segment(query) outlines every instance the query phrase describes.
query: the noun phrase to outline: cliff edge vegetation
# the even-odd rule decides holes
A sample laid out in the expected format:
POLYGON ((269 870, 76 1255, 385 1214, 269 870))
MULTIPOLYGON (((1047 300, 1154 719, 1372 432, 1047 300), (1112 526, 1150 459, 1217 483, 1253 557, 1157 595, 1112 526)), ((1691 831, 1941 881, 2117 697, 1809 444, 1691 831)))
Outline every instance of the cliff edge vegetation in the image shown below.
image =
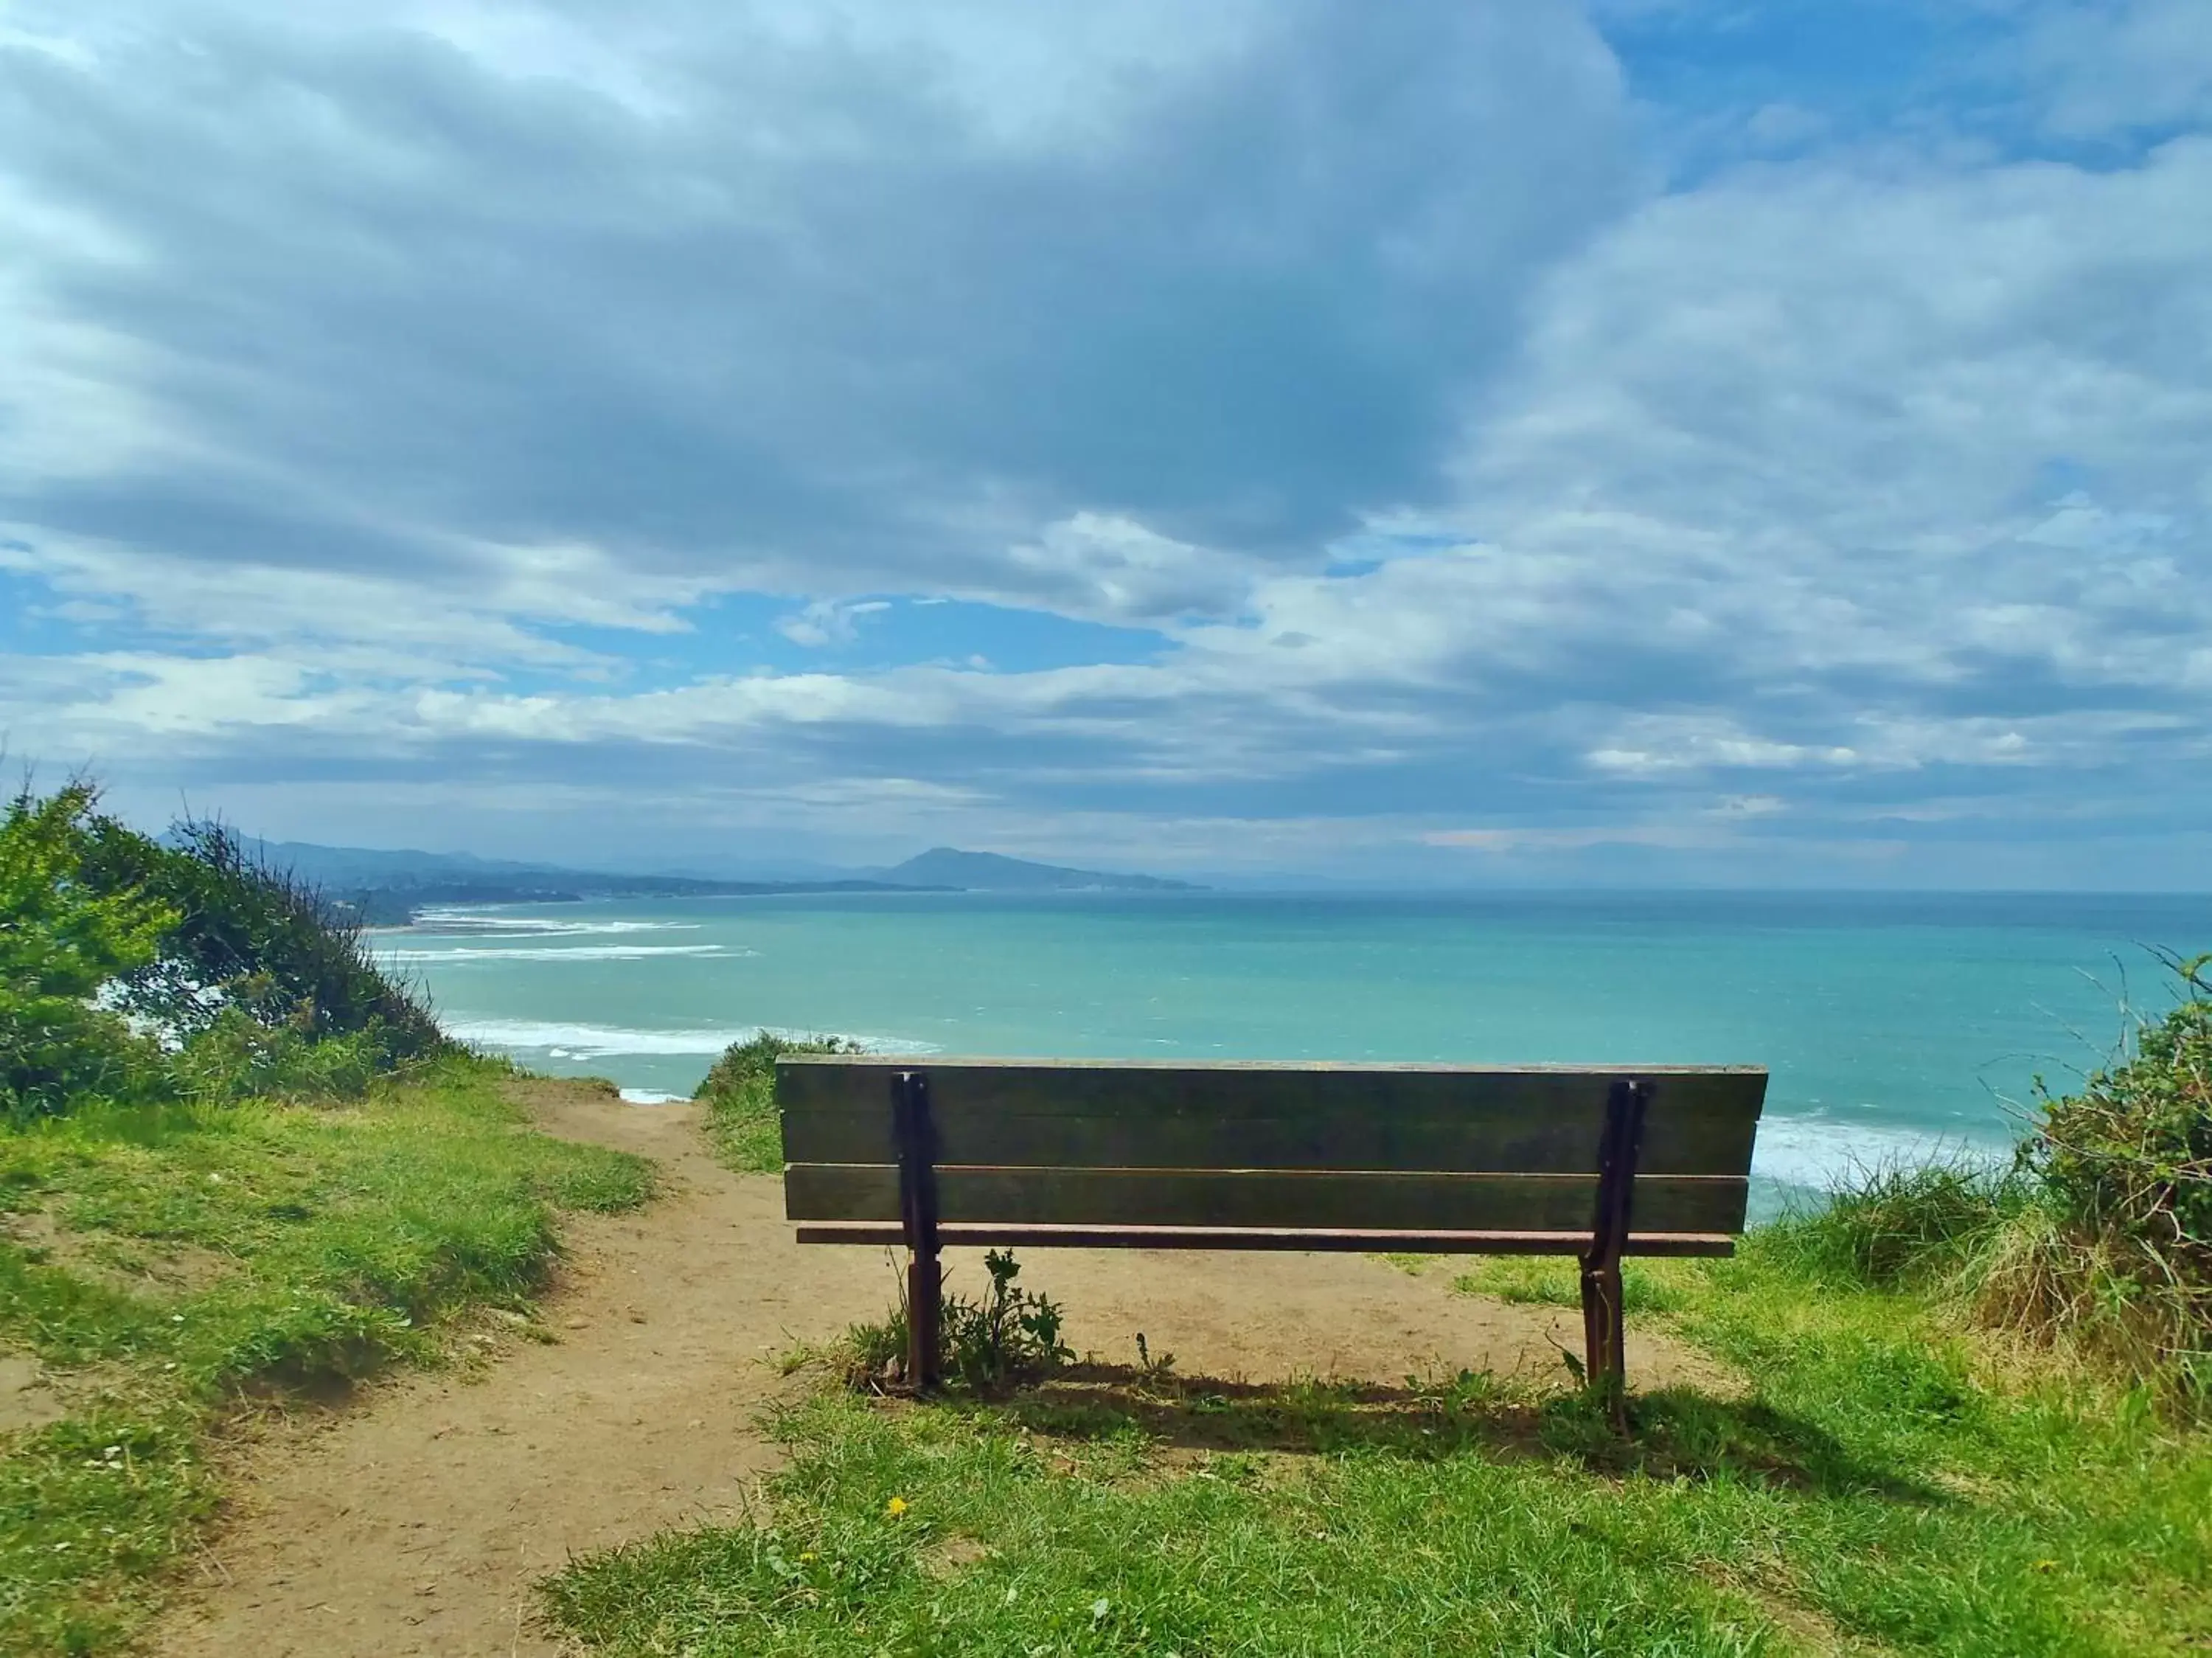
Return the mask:
POLYGON ((529 1321, 531 1301, 557 1256, 560 1210, 630 1206, 646 1195, 649 1170, 638 1160, 531 1133, 501 1091, 508 1070, 447 1045, 420 999, 377 971, 351 930, 325 916, 313 893, 254 865, 218 826, 186 826, 172 845, 139 836, 100 814, 95 791, 80 783, 44 796, 20 793, 0 818, 0 1651, 32 1655, 112 1652, 127 1647, 198 1544, 222 1496, 218 1430, 273 1401, 330 1393, 390 1364, 455 1362, 449 1334, 473 1318, 529 1321))

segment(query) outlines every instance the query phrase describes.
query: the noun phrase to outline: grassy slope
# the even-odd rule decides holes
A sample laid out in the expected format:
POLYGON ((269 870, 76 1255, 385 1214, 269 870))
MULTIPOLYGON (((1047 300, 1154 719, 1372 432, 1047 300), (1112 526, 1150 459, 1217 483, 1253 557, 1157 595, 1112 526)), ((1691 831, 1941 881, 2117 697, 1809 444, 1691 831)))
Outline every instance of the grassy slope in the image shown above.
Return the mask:
POLYGON ((0 1134, 0 1352, 31 1352, 62 1382, 73 1411, 66 1421, 0 1437, 0 1651, 104 1651, 122 1642, 156 1599, 163 1575, 211 1510, 216 1490, 205 1458, 208 1431, 241 1391, 356 1375, 392 1360, 436 1361, 436 1326, 476 1306, 522 1307, 555 1258, 556 1209, 628 1207, 647 1195, 650 1170, 638 1160, 531 1133, 500 1095, 501 1067, 457 1058, 416 1081, 383 1088, 359 1105, 324 1108, 277 1106, 94 1111, 0 1134))
MULTIPOLYGON (((1638 1274, 1641 1314, 1713 1350, 1750 1378, 1740 1397, 1678 1392, 1641 1399, 1632 1441, 1616 1443, 1577 1397, 1465 1377, 1364 1397, 1311 1384, 1255 1393, 1128 1375, 992 1405, 884 1405, 822 1393, 780 1422, 797 1460, 775 1484, 772 1526, 678 1533, 577 1564, 548 1588, 556 1618, 614 1654, 1247 1653, 1740 1654, 1900 1651, 2002 1655, 2185 1651, 2212 1642, 2212 1442, 2161 1425, 2140 1400, 2046 1368, 2039 1378, 1943 1326, 1921 1301, 1826 1281, 1789 1253, 1756 1240, 1735 1263, 1648 1265, 1638 1274)), ((1524 1299, 1571 1300, 1567 1264, 1475 1263, 1461 1286, 1524 1299)))

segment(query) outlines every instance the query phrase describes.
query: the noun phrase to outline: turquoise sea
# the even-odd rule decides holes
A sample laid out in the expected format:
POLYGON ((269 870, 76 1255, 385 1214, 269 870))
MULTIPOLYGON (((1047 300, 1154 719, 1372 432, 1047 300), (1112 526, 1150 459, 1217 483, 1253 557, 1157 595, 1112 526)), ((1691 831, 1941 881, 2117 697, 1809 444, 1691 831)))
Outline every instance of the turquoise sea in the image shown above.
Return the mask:
POLYGON ((641 1100, 687 1095, 721 1047, 758 1029, 842 1034, 890 1051, 1002 1055, 1502 1062, 1759 1063, 1774 1073, 1757 1160, 1764 1206, 1849 1164, 1941 1145, 2001 1155, 2038 1074, 2059 1086, 2112 1054, 2131 1014, 2168 1006, 2172 991, 2151 950, 2212 949, 2212 897, 1890 894, 1083 895, 886 895, 566 904, 443 911, 374 938, 386 960, 426 985, 449 1031, 547 1071, 608 1076, 641 1100))

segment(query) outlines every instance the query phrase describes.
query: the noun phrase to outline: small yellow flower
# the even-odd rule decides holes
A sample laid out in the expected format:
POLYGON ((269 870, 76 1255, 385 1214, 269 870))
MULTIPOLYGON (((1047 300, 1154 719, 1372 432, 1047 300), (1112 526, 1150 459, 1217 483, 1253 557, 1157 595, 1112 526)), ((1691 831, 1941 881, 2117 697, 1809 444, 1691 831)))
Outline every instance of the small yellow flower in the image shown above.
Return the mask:
POLYGON ((808 1551, 800 1552, 799 1558, 801 1563, 811 1563, 817 1560, 817 1557, 814 1551, 808 1551))
POLYGON ((890 1517, 896 1518, 902 1515, 907 1511, 908 1505, 903 1497, 894 1496, 887 1502, 885 1512, 890 1517))

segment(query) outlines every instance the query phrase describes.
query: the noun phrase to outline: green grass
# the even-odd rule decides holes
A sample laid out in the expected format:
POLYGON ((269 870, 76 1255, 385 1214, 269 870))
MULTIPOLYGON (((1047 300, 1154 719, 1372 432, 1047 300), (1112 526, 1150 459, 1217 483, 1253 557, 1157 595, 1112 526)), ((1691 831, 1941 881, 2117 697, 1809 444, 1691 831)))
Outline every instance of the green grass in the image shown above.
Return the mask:
POLYGON ((746 1041, 732 1045, 723 1052, 696 1092, 695 1098, 705 1106, 708 1135, 720 1159, 738 1172, 780 1173, 783 1167, 781 1122, 775 1098, 775 1061, 784 1053, 844 1051, 845 1045, 836 1038, 789 1039, 763 1033, 746 1041))
POLYGON ((28 1655, 115 1650, 158 1600, 165 1576, 210 1513, 218 1491, 206 1458, 210 1436, 243 1394, 340 1384, 394 1362, 440 1362, 440 1326, 477 1308, 525 1308, 557 1254, 556 1210, 629 1207, 649 1192, 648 1166, 622 1155, 532 1133, 500 1094, 501 1066, 459 1057, 341 1108, 277 1105, 99 1108, 0 1131, 0 1353, 35 1356, 70 1407, 62 1422, 0 1436, 0 1651, 28 1655))
MULTIPOLYGON (((887 1404, 820 1390, 775 1421, 793 1456, 757 1524, 678 1533, 575 1563, 545 1588, 550 1615, 593 1649, 617 1655, 1315 1654, 1742 1655, 1826 1652, 2058 1655, 2198 1651, 2212 1642, 2212 1442, 2084 1370, 2022 1365, 1915 1293, 1855 1285, 1814 1270, 1780 1233, 1726 1263, 1639 1263, 1641 1320, 1706 1348, 1743 1381, 1639 1395, 1624 1441, 1582 1395, 1472 1374, 1398 1387, 1245 1387, 1094 1368, 1003 1403, 887 1404)), ((1482 1262, 1464 1283, 1549 1301, 1572 1279, 1549 1264, 1482 1262)))
MULTIPOLYGON (((1547 1257, 1478 1257, 1469 1269, 1454 1276, 1453 1287, 1462 1294, 1488 1295, 1513 1304, 1537 1304, 1580 1308, 1579 1266, 1571 1259, 1547 1257)), ((1622 1263, 1622 1296, 1625 1313, 1673 1312, 1682 1305, 1682 1294, 1676 1281, 1656 1263, 1632 1260, 1622 1263)))

